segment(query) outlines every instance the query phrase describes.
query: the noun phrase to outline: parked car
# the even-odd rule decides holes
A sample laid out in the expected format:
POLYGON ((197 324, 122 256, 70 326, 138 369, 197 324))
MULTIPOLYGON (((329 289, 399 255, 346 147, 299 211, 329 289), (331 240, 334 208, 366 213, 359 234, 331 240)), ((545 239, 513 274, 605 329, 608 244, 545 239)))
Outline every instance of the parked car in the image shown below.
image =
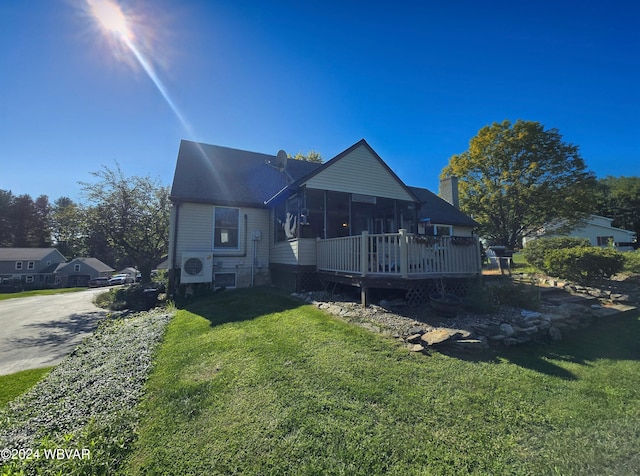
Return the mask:
POLYGON ((133 283, 134 279, 128 275, 126 274, 119 274, 112 276, 108 281, 109 285, 118 285, 122 284, 133 283))
POLYGON ((97 287, 101 287, 110 285, 109 284, 109 278, 105 277, 98 277, 96 278, 90 279, 88 282, 88 287, 92 288, 97 287))

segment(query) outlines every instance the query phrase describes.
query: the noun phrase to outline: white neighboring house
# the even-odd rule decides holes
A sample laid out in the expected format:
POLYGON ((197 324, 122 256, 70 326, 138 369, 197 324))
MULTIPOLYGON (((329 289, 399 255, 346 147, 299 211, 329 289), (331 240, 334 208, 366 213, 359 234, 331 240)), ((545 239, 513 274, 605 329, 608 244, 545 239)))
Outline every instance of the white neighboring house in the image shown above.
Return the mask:
POLYGON ((564 236, 589 239, 590 243, 594 246, 606 247, 613 243, 615 248, 619 251, 633 251, 633 244, 636 240, 636 233, 631 231, 611 226, 614 219, 595 215, 590 215, 583 224, 578 226, 569 232, 560 234, 554 234, 553 232, 556 227, 551 226, 542 231, 537 237, 528 237, 523 239, 523 245, 526 246, 527 242, 540 237, 555 237, 564 236))

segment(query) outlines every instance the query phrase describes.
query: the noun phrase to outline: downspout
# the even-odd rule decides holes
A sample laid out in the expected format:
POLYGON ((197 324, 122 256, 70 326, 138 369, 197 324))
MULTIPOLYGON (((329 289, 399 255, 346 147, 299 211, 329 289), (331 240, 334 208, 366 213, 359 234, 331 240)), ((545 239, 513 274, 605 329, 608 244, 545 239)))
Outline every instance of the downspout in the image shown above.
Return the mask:
POLYGON ((253 254, 251 268, 251 287, 254 287, 255 270, 256 260, 256 250, 257 242, 252 236, 253 248, 253 254))
POLYGON ((172 261, 169 268, 171 271, 171 280, 170 287, 172 294, 175 300, 176 290, 176 273, 175 268, 177 248, 178 232, 180 201, 174 201, 175 211, 174 236, 172 254, 172 261))
POLYGON ((248 216, 245 212, 244 217, 244 225, 245 230, 244 231, 245 235, 244 246, 244 252, 241 256, 246 258, 247 254, 247 240, 249 239, 248 232, 248 216))

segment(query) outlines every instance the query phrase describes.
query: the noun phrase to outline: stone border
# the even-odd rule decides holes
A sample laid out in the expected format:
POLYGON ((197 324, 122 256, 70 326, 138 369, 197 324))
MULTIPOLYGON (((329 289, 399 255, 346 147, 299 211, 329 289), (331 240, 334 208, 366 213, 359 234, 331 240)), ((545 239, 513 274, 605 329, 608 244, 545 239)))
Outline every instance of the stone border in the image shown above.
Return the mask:
POLYGON ((332 296, 323 292, 293 293, 292 295, 344 320, 378 333, 399 339, 406 344, 409 351, 428 354, 431 348, 468 352, 482 352, 493 346, 511 346, 545 340, 560 341, 576 330, 587 328, 600 318, 605 318, 636 309, 632 304, 637 300, 627 294, 564 283, 560 287, 556 281, 556 287, 542 287, 543 303, 538 311, 504 307, 492 315, 461 313, 455 318, 444 318, 437 315, 427 306, 408 306, 401 300, 391 302, 382 300, 380 306, 372 305, 364 308, 358 303, 343 296, 332 296))

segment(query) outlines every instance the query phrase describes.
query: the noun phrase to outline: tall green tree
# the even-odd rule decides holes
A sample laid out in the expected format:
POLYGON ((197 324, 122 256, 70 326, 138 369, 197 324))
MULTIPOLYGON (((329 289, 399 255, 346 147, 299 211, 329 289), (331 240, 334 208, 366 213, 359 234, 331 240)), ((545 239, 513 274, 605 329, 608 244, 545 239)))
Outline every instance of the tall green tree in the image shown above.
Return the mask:
POLYGON ((50 206, 48 198, 45 194, 40 196, 34 201, 30 195, 26 194, 15 196, 10 191, 0 190, 0 246, 19 247, 48 247, 51 243, 50 206))
POLYGON ((40 195, 34 202, 34 209, 32 229, 33 241, 36 247, 47 247, 51 246, 52 239, 51 232, 51 208, 48 197, 47 195, 40 195))
POLYGON ((636 236, 640 238, 640 177, 626 177, 624 176, 618 177, 609 176, 598 181, 599 189, 600 193, 598 199, 596 213, 614 219, 613 226, 636 232, 636 236))
POLYGON ((36 206, 31 196, 27 194, 14 196, 9 212, 9 217, 10 227, 12 234, 12 241, 11 246, 16 247, 36 247, 40 246, 40 230, 37 229, 38 218, 36 210, 36 206))
POLYGON ((5 190, 0 190, 0 247, 10 247, 13 243, 12 229, 11 214, 11 208, 13 201, 13 195, 11 191, 5 190))
POLYGON ((288 157, 295 160, 302 160, 311 162, 322 163, 324 160, 320 153, 312 149, 307 154, 303 154, 301 150, 293 156, 288 153, 288 157))
POLYGON ((66 257, 69 259, 81 256, 83 251, 82 244, 84 235, 82 226, 83 224, 83 209, 71 199, 63 196, 54 201, 51 211, 52 236, 56 244, 56 248, 66 257))
POLYGON ((537 233, 548 222, 563 223, 568 227, 580 221, 588 213, 593 211, 594 201, 595 176, 588 170, 575 145, 565 142, 557 129, 545 129, 543 125, 537 122, 519 120, 514 123, 507 120, 483 128, 470 141, 468 150, 461 154, 452 156, 440 177, 455 176, 459 177, 460 208, 481 224, 480 232, 490 243, 514 248, 520 244, 522 237, 537 233))
POLYGON ((170 211, 169 188, 161 185, 149 177, 126 177, 121 170, 117 163, 115 169, 104 166, 101 170, 91 174, 98 180, 93 183, 81 182, 84 194, 92 205, 90 210, 93 231, 104 237, 113 247, 122 252, 141 273, 143 282, 150 281, 151 272, 168 252, 169 216, 170 211))

